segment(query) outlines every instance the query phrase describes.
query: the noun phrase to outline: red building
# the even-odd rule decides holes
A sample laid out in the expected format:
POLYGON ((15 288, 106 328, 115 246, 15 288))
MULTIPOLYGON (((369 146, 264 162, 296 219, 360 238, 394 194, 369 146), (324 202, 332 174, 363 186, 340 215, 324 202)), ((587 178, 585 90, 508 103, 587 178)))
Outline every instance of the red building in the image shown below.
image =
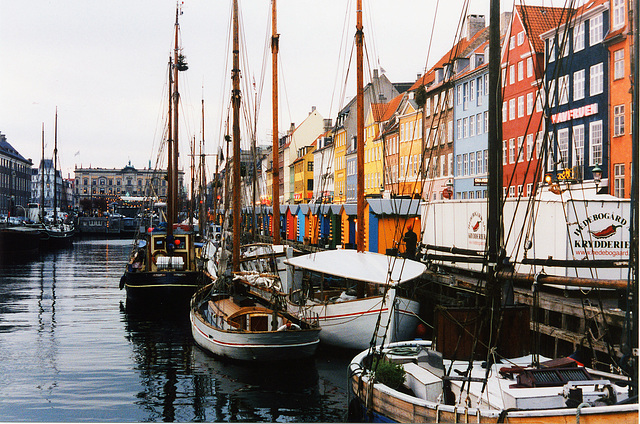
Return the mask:
POLYGON ((562 18, 566 19, 567 12, 561 8, 516 5, 512 17, 509 29, 503 42, 501 62, 503 90, 502 120, 503 124, 503 184, 505 197, 530 196, 533 190, 533 182, 542 180, 543 171, 539 156, 544 138, 545 131, 543 118, 544 102, 543 82, 545 62, 544 57, 545 45, 539 35, 559 25, 562 18))
POLYGON ((631 132, 631 118, 632 104, 630 71, 631 67, 632 30, 626 0, 611 0, 610 25, 611 30, 604 40, 609 52, 609 123, 609 134, 610 138, 609 151, 609 194, 619 197, 630 198, 631 178, 632 143, 631 132))

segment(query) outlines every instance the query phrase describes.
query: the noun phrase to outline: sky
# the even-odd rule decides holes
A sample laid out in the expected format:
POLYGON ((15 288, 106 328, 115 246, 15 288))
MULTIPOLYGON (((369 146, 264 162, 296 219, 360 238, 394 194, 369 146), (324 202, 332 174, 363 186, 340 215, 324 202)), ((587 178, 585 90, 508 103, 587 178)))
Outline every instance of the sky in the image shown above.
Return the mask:
MULTIPOLYGON (((175 0, 0 0, 0 130, 12 146, 37 166, 41 156, 42 124, 45 129, 45 157, 53 156, 55 108, 58 112, 57 135, 59 156, 64 175, 72 177, 74 167, 122 168, 129 163, 138 169, 154 165, 162 136, 166 114, 167 63, 172 50, 176 5, 175 0)), ((344 77, 355 32, 355 0, 278 0, 278 32, 280 36, 280 83, 279 132, 287 131, 291 123, 300 124, 315 105, 322 117, 335 119, 337 112, 355 93, 355 85, 344 77)), ((222 134, 230 100, 230 20, 231 0, 184 0, 180 17, 180 39, 190 69, 181 74, 181 166, 188 166, 188 140, 202 138, 201 101, 205 102, 204 127, 205 151, 210 168, 222 134)), ((453 43, 464 2, 460 0, 363 0, 366 53, 365 75, 380 67, 392 82, 412 82, 447 51, 453 43)), ((269 50, 271 1, 267 0, 244 0, 240 2, 242 25, 242 76, 244 82, 263 84, 256 132, 259 144, 271 144, 271 55, 269 50)), ((488 0, 471 1, 465 14, 483 14, 488 24, 488 0)), ((511 10, 513 4, 503 5, 502 10, 511 10)), ((243 96, 256 96, 255 92, 243 92, 243 96)))

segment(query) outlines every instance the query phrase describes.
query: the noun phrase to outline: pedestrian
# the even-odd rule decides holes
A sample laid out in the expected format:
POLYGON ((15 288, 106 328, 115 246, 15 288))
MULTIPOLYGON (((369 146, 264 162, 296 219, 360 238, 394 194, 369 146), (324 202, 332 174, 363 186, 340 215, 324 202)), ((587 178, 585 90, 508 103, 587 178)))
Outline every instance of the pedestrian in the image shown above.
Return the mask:
POLYGON ((405 245, 405 256, 410 259, 414 259, 415 258, 417 243, 417 236, 413 229, 411 225, 405 234, 403 238, 405 245))

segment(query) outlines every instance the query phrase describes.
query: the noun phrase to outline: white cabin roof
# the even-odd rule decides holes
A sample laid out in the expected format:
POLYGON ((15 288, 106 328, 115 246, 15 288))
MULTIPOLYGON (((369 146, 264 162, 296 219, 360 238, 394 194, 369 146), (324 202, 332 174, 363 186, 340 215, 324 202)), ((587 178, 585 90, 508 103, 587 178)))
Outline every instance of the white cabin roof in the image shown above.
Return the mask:
POLYGON ((372 252, 358 252, 354 250, 339 250, 329 250, 291 258, 285 261, 286 264, 299 268, 350 279, 378 284, 385 284, 390 283, 394 285, 401 282, 405 282, 419 277, 426 269, 426 265, 416 261, 398 257, 394 257, 372 252))

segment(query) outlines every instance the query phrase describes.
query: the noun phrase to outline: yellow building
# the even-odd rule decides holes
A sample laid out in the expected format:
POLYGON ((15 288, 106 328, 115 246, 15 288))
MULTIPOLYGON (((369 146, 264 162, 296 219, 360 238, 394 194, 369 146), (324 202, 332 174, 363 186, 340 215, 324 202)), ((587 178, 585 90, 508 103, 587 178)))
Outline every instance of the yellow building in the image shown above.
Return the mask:
POLYGON ((365 120, 365 137, 364 160, 364 195, 381 195, 383 186, 383 174, 384 170, 383 163, 383 141, 381 137, 383 122, 382 120, 387 104, 381 104, 372 103, 365 120))
POLYGON ((419 196, 422 191, 422 186, 420 177, 421 171, 422 153, 424 149, 423 140, 422 112, 417 105, 413 97, 413 93, 409 93, 403 100, 399 108, 399 135, 398 158, 398 195, 419 196))
POLYGON ((306 203, 313 198, 314 182, 314 160, 313 153, 315 150, 316 142, 314 141, 311 146, 305 146, 298 150, 298 156, 294 162, 294 203, 306 203))
POLYGON ((346 157, 347 135, 346 129, 343 127, 339 127, 336 131, 334 138, 334 171, 335 175, 334 180, 334 203, 344 203, 346 199, 346 157))

